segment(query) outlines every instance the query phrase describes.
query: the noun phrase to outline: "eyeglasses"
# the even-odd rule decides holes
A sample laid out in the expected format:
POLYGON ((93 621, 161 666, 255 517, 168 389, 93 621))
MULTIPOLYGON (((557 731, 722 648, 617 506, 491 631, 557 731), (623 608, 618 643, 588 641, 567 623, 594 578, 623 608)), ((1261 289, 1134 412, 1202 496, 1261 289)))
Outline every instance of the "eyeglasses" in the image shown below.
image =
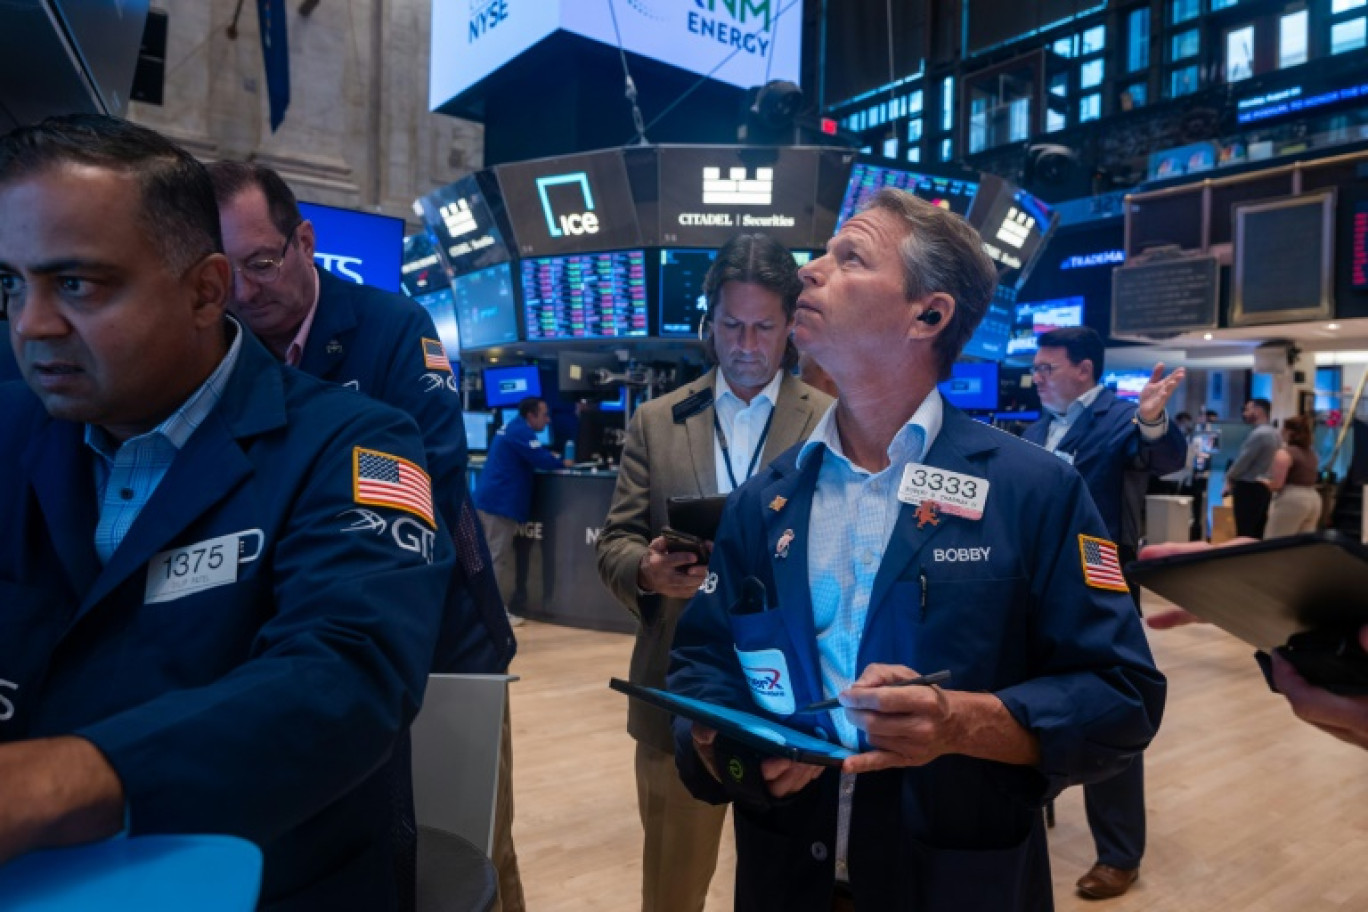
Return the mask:
POLYGON ((295 223, 287 235, 280 253, 277 257, 258 257, 240 265, 234 264, 234 272, 244 276, 256 284, 268 284, 274 282, 279 276, 285 259, 291 246, 294 235, 302 221, 295 223))
POLYGON ((1032 376, 1037 376, 1049 379, 1055 371, 1062 369, 1062 365, 1058 365, 1044 362, 1031 365, 1030 372, 1032 376))

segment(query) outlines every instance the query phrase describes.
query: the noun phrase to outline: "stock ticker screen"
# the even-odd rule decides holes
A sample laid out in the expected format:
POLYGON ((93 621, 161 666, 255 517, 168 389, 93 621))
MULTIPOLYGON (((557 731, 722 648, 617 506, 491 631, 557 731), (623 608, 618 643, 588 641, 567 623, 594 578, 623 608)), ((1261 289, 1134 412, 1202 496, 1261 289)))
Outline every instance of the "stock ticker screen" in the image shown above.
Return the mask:
POLYGON ((921 198, 962 215, 967 215, 978 189, 978 183, 972 180, 931 175, 909 170, 891 168, 865 163, 855 163, 838 218, 838 226, 857 212, 876 193, 887 186, 908 191, 921 198))
POLYGON ((648 332, 648 302, 645 255, 641 249, 613 252, 524 259, 521 263, 525 337, 528 341, 605 338, 646 336, 648 332))

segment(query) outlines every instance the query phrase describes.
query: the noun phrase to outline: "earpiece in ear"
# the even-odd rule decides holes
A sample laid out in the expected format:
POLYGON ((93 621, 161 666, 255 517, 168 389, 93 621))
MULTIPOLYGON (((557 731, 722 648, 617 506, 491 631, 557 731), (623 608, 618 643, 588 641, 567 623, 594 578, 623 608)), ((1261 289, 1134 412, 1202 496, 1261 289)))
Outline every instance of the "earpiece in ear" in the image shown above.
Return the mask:
POLYGON ((943 316, 941 312, 933 309, 926 309, 915 318, 931 326, 935 326, 942 320, 943 316))

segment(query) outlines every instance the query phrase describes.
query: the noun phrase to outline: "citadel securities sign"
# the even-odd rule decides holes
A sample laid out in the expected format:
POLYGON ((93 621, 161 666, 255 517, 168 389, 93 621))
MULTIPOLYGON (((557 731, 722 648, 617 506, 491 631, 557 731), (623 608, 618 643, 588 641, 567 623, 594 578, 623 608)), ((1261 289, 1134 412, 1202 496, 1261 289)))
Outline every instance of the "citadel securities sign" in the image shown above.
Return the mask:
POLYGON ((619 28, 623 49, 746 89, 774 79, 800 81, 802 3, 798 0, 615 0, 614 4, 584 0, 433 0, 428 106, 435 111, 472 88, 483 79, 560 30, 617 48, 619 28))
POLYGON ((810 148, 768 147, 663 146, 659 147, 659 235, 662 245, 717 247, 737 231, 764 231, 792 249, 813 246, 813 224, 819 153, 810 148))

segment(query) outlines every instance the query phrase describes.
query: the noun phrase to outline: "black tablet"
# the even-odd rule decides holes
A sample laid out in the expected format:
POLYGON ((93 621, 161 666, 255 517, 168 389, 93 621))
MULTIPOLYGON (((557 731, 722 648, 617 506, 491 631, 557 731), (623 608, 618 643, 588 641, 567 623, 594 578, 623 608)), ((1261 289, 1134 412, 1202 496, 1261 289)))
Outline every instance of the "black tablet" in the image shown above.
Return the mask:
POLYGON ((712 495, 710 496, 684 496, 670 497, 667 501, 667 514, 669 527, 685 532, 705 540, 714 540, 720 524, 727 499, 726 495, 712 495))
POLYGON ((1270 651, 1287 643, 1292 636, 1308 630, 1354 632, 1368 621, 1368 549, 1354 539, 1337 532, 1325 531, 1134 562, 1126 567, 1126 577, 1260 649, 1270 651))
POLYGON ((815 765, 839 767, 844 759, 855 755, 854 751, 754 714, 749 713, 613 678, 609 681, 612 689, 707 726, 763 754, 815 765))

